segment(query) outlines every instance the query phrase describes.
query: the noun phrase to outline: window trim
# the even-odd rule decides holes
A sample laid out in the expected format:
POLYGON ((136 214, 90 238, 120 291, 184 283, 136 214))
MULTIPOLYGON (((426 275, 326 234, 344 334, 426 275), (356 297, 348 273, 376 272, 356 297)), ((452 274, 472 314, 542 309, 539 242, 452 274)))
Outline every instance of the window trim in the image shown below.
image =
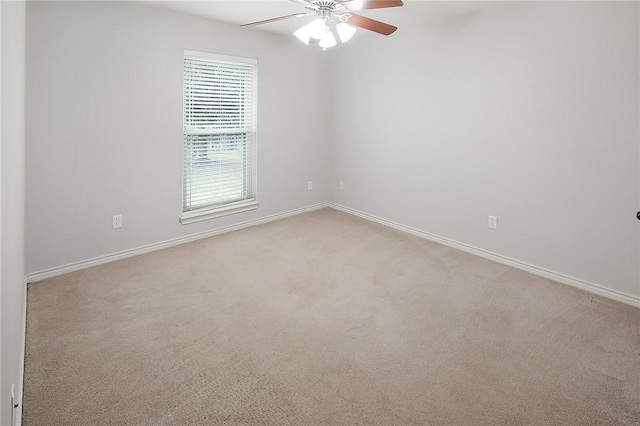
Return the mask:
POLYGON ((258 208, 260 202, 253 198, 254 199, 244 200, 232 203, 225 204, 221 206, 205 208, 184 212, 181 214, 180 223, 183 225, 189 224, 216 218, 238 213, 254 210, 258 208))
MULTIPOLYGON (((257 119, 254 119, 255 128, 251 130, 254 139, 252 148, 253 152, 252 156, 253 160, 251 165, 252 191, 253 197, 237 201, 214 206, 207 206, 191 210, 185 210, 184 198, 185 184, 184 164, 183 162, 182 180, 182 192, 183 190, 180 224, 185 225, 225 216, 257 209, 260 203, 257 199, 258 186, 257 183, 257 158, 258 152, 257 141, 258 137, 257 133, 257 119)), ((255 77, 257 83, 257 59, 224 55, 184 49, 183 54, 183 60, 189 57, 192 57, 219 62, 235 64, 239 63, 255 65, 255 77)), ((255 86, 255 91, 254 96, 256 104, 256 109, 254 113, 257 114, 257 86, 255 86)), ((185 130, 183 127, 183 153, 184 151, 184 140, 185 130)), ((203 129, 203 133, 210 133, 203 129)), ((185 78, 183 73, 183 84, 185 78)))

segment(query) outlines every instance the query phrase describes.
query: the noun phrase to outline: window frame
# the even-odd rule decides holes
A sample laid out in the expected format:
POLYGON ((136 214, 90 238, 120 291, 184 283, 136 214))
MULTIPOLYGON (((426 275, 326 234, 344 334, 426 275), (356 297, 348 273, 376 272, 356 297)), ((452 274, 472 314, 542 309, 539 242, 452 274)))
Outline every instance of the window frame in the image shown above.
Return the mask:
POLYGON ((216 54, 184 49, 183 55, 183 119, 182 160, 182 212, 180 221, 183 225, 257 209, 260 203, 257 199, 257 151, 258 133, 257 129, 258 77, 257 59, 216 54), (253 65, 253 72, 250 78, 254 80, 251 96, 253 100, 250 123, 253 127, 246 127, 244 132, 232 127, 222 129, 211 127, 208 132, 206 128, 194 128, 188 129, 186 124, 187 96, 185 91, 187 74, 186 70, 187 62, 190 58, 194 60, 223 64, 240 65, 253 65), (245 139, 245 144, 251 143, 251 146, 245 146, 245 150, 249 151, 250 164, 246 164, 243 173, 247 175, 247 168, 251 167, 250 174, 251 181, 248 186, 244 183, 245 187, 250 188, 250 192, 244 199, 207 205, 200 207, 188 209, 186 198, 187 160, 186 162, 187 142, 188 138, 198 135, 231 134, 252 134, 252 143, 245 139))

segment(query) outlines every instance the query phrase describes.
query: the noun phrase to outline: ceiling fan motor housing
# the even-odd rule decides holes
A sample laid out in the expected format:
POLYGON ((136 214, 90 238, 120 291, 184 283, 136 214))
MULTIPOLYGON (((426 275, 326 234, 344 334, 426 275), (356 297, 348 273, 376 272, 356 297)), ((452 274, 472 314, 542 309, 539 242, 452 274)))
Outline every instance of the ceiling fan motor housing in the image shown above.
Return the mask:
POLYGON ((341 16, 346 10, 345 6, 335 1, 329 0, 316 0, 310 3, 316 5, 317 9, 314 8, 318 17, 326 19, 329 19, 333 16, 343 21, 341 16))

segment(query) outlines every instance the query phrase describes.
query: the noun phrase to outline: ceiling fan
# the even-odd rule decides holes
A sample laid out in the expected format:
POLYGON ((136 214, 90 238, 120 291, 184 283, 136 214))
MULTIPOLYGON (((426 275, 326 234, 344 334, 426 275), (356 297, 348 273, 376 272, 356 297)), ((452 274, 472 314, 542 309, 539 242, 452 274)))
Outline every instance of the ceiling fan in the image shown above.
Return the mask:
POLYGON ((249 23, 240 26, 251 26, 265 24, 282 20, 310 16, 317 16, 313 21, 293 33, 304 43, 308 44, 317 40, 322 50, 337 45, 336 34, 342 43, 346 43, 354 34, 357 27, 372 31, 384 35, 389 35, 396 31, 397 27, 363 16, 353 13, 355 11, 403 6, 402 0, 289 0, 304 6, 308 11, 249 23))

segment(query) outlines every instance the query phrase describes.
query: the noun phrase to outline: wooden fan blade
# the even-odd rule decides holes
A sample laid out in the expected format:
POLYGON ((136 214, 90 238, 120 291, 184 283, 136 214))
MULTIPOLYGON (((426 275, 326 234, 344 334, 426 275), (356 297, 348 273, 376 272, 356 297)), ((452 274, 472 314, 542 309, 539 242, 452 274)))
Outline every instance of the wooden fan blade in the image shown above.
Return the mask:
POLYGON ((241 27, 259 25, 278 21, 287 19, 300 17, 304 16, 308 16, 313 14, 313 12, 309 12, 311 13, 299 13, 278 17, 249 23, 240 25, 241 27))
POLYGON ((353 11, 367 10, 381 8, 386 8, 403 6, 403 2, 399 0, 348 0, 341 3, 345 6, 350 10, 353 11))
POLYGON ((385 35, 389 35, 396 31, 397 27, 378 21, 374 20, 370 18, 355 14, 351 14, 351 17, 346 21, 350 25, 355 26, 385 35))

